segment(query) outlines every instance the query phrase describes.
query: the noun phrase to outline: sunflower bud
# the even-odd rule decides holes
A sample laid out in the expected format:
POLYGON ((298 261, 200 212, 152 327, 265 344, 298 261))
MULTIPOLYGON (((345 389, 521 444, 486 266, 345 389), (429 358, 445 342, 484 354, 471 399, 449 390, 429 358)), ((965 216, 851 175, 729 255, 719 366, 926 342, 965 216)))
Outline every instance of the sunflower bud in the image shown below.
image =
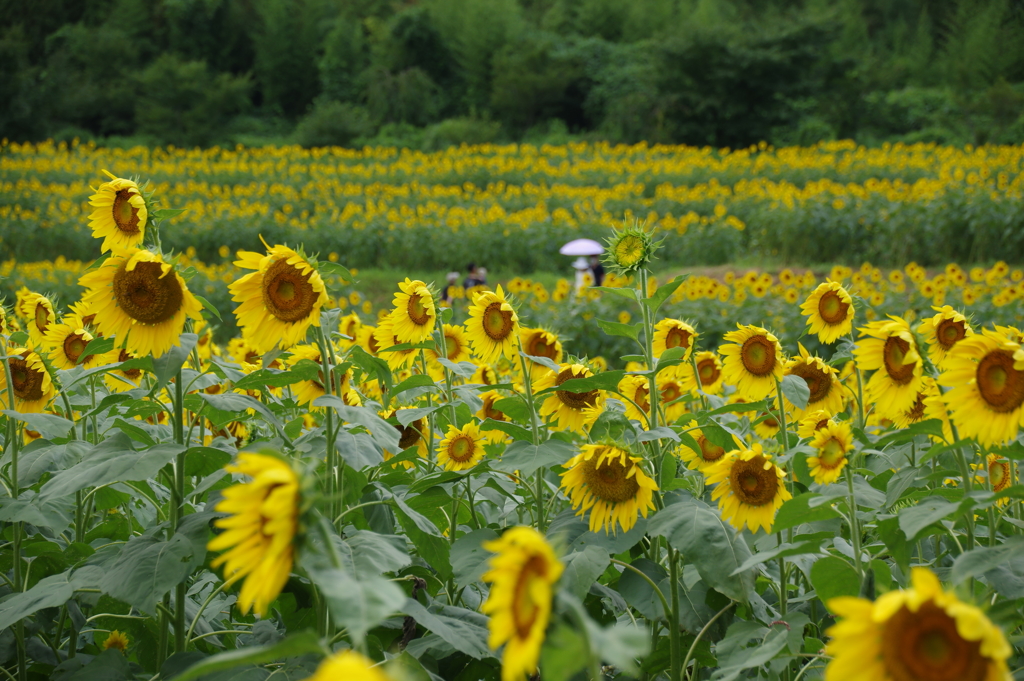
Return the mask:
POLYGON ((635 220, 631 226, 624 224, 621 229, 616 230, 611 238, 607 240, 608 247, 604 262, 609 268, 622 274, 632 274, 647 266, 653 258, 658 246, 652 239, 652 232, 648 232, 643 223, 635 220))

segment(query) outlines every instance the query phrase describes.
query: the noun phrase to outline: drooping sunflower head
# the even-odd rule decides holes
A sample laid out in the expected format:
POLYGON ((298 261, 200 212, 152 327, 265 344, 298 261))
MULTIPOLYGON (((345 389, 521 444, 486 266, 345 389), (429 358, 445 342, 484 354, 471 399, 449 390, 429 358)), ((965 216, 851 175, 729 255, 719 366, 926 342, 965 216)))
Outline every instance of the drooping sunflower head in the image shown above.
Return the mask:
POLYGON ((542 644, 550 618, 553 591, 564 570, 564 566, 542 534, 532 527, 518 526, 505 532, 499 539, 484 543, 483 548, 496 554, 489 561, 490 568, 481 578, 491 585, 487 600, 481 607, 482 612, 490 616, 488 646, 495 650, 505 644, 502 660, 502 681, 524 681, 526 677, 535 674, 542 644))
MULTIPOLYGON (((996 454, 990 454, 986 456, 987 474, 988 478, 987 481, 983 479, 978 481, 989 484, 992 492, 997 494, 1003 491, 1009 487, 1013 478, 1011 470, 1012 463, 1006 459, 996 454)), ((1006 506, 1009 502, 1009 498, 1001 498, 997 503, 1001 506, 1006 506)))
POLYGON ((841 337, 851 332, 854 315, 853 299, 840 283, 829 280, 818 286, 801 306, 802 314, 807 317, 806 324, 810 327, 809 332, 817 334, 821 342, 831 344, 841 337))
POLYGON ((298 475, 286 461, 271 455, 245 452, 239 454, 237 462, 226 467, 229 472, 244 475, 251 480, 237 483, 223 491, 223 498, 214 509, 229 516, 215 520, 215 525, 224 530, 209 542, 208 550, 225 552, 210 563, 214 568, 224 565, 224 578, 245 577, 239 596, 238 605, 243 614, 251 611, 263 617, 284 586, 291 572, 294 556, 294 541, 298 531, 300 504, 300 481, 298 475))
POLYGON ((704 351, 697 353, 695 358, 696 366, 696 374, 699 379, 699 389, 708 394, 720 394, 723 386, 723 366, 716 352, 704 351))
MULTIPOLYGON (((399 421, 394 424, 399 436, 398 452, 393 453, 385 449, 382 454, 385 461, 389 460, 411 448, 415 447, 416 455, 423 460, 429 457, 429 451, 426 436, 429 426, 427 418, 421 418, 412 421, 403 426, 399 421)), ((392 464, 393 469, 399 465, 408 470, 416 467, 413 461, 406 460, 392 464)), ((392 411, 380 414, 382 418, 391 419, 396 416, 396 411, 392 411)))
POLYGON ((152 355, 158 358, 179 342, 186 318, 201 319, 202 306, 189 291, 183 278, 160 255, 147 250, 137 250, 113 253, 101 266, 81 276, 80 284, 88 289, 82 300, 95 315, 95 326, 102 337, 116 337, 119 345, 140 356, 152 355))
POLYGON ((752 422, 755 433, 763 439, 768 440, 776 437, 781 429, 781 423, 776 412, 769 411, 757 413, 756 417, 752 417, 752 422))
MULTIPOLYGON (((556 389, 545 399, 541 407, 540 414, 546 417, 553 416, 556 422, 553 427, 562 430, 569 430, 581 433, 598 418, 603 408, 605 397, 604 392, 596 388, 580 392, 573 392, 563 389, 556 389)), ((594 375, 592 371, 581 363, 561 364, 558 374, 549 370, 536 385, 538 390, 561 386, 568 381, 590 377, 594 375)))
POLYGON ((636 524, 639 514, 646 518, 649 511, 654 508, 653 493, 658 487, 654 480, 647 476, 641 467, 642 459, 631 455, 627 450, 615 445, 599 444, 588 444, 581 447, 581 452, 565 464, 566 470, 562 475, 561 487, 565 489, 573 508, 577 510, 577 515, 583 515, 589 510, 590 514, 589 525, 591 531, 603 530, 615 534, 617 526, 627 532, 636 524))
POLYGON ((499 284, 495 292, 483 291, 474 296, 473 303, 469 309, 469 317, 466 322, 466 330, 475 354, 484 363, 495 363, 501 356, 512 357, 516 354, 516 342, 519 335, 519 317, 499 284))
POLYGON ((844 408, 844 390, 836 370, 818 357, 810 355, 802 344, 798 344, 799 356, 791 359, 785 366, 784 374, 797 376, 804 380, 809 390, 808 401, 805 409, 799 409, 786 400, 787 405, 798 419, 805 411, 823 410, 835 415, 844 408))
POLYGON ((320 664, 314 674, 306 679, 306 681, 393 681, 390 677, 376 664, 358 652, 348 649, 334 654, 324 659, 320 664))
POLYGON ((624 274, 633 274, 648 265, 653 258, 659 244, 653 242, 652 233, 648 231, 644 224, 635 219, 632 224, 624 222, 622 227, 616 229, 611 237, 606 240, 607 246, 604 262, 612 273, 624 274))
POLYGON ((233 300, 239 304, 235 311, 243 336, 261 355, 278 345, 285 350, 303 341, 310 326, 320 326, 320 310, 328 301, 325 285, 313 261, 300 253, 282 245, 267 247, 267 255, 239 250, 236 265, 253 271, 228 286, 233 300))
POLYGON ((104 170, 111 179, 98 187, 88 201, 95 209, 90 216, 90 227, 95 238, 102 238, 101 251, 105 252, 135 248, 143 244, 149 213, 142 191, 135 181, 123 178, 118 178, 104 170))
POLYGON ((495 385, 498 383, 498 375, 494 366, 486 363, 483 363, 478 365, 470 379, 470 384, 495 385))
POLYGON ((84 354, 89 342, 93 340, 92 334, 87 331, 81 319, 76 314, 68 314, 63 317, 60 323, 50 324, 44 336, 42 347, 46 349, 51 362, 59 369, 71 369, 77 366, 91 368, 100 364, 106 359, 104 355, 84 354))
POLYGON ((112 630, 101 646, 103 650, 115 649, 124 654, 126 653, 129 642, 127 635, 117 630, 112 630))
POLYGON ((358 337, 362 324, 360 317, 355 311, 340 318, 339 323, 339 330, 341 334, 348 338, 342 338, 339 344, 344 347, 349 347, 358 342, 358 337))
POLYGON ((650 411, 650 390, 648 377, 628 374, 619 381, 617 388, 620 394, 626 398, 626 417, 646 424, 646 418, 650 411))
MULTIPOLYGON (((49 372, 41 357, 34 351, 23 347, 8 349, 10 371, 14 397, 14 410, 24 413, 42 413, 55 396, 56 392, 49 372)), ((7 405, 8 396, 6 372, 0 366, 0 402, 7 405)))
POLYGON ((692 325, 679 320, 667 318, 661 320, 655 324, 652 343, 654 356, 659 357, 667 350, 674 348, 682 348, 684 352, 683 360, 688 360, 695 344, 698 334, 692 325))
POLYGON ((808 457, 807 462, 814 481, 819 484, 827 484, 837 481, 847 463, 847 455, 853 448, 853 438, 851 429, 848 423, 829 420, 824 427, 816 431, 810 444, 816 451, 815 456, 808 457))
MULTIPOLYGON (((470 347, 464 326, 458 325, 446 324, 443 325, 444 348, 448 362, 458 363, 471 360, 470 347)), ((428 362, 428 373, 437 381, 444 381, 444 367, 439 363, 440 353, 440 345, 435 345, 435 349, 426 350, 428 362)))
POLYGON ((914 567, 911 573, 911 589, 889 591, 873 602, 861 598, 843 597, 830 599, 826 605, 840 620, 826 632, 831 637, 825 652, 832 657, 826 672, 827 678, 842 681, 865 678, 893 681, 1002 681, 1010 678, 1007 662, 1012 650, 1001 630, 978 608, 958 599, 954 593, 943 590, 938 578, 928 568, 914 567))
POLYGON ((874 403, 875 409, 880 416, 892 420, 913 407, 921 388, 923 365, 916 341, 907 322, 898 316, 873 322, 859 329, 861 333, 854 354, 858 367, 865 371, 874 372, 865 385, 864 391, 866 400, 874 403))
POLYGON ((801 439, 809 439, 813 438, 816 432, 821 429, 826 427, 832 416, 829 412, 823 410, 807 411, 798 423, 798 434, 801 439))
POLYGON ((46 332, 51 324, 56 322, 55 306, 52 300, 46 296, 33 292, 27 291, 23 294, 19 292, 19 302, 16 309, 25 320, 32 346, 38 347, 43 345, 46 332))
POLYGON ((440 442, 437 453, 438 463, 447 470, 453 470, 457 471, 468 470, 480 462, 485 453, 484 448, 485 440, 476 424, 467 422, 461 429, 451 424, 445 438, 440 442))
POLYGON ((747 400, 754 401, 763 399, 774 391, 776 382, 782 379, 785 359, 781 346, 776 337, 762 327, 738 325, 738 330, 724 334, 725 343, 719 350, 724 357, 723 372, 725 381, 736 386, 737 392, 747 400))
POLYGON ((927 342, 929 359, 938 367, 942 367, 949 351, 960 341, 974 333, 966 317, 949 306, 949 304, 941 307, 934 307, 938 314, 923 320, 919 327, 919 331, 927 342))
POLYGON ((1024 349, 1017 343, 994 331, 987 330, 960 341, 949 353, 945 362, 945 371, 940 375, 939 384, 952 388, 942 395, 961 436, 972 437, 985 446, 1001 445, 1013 440, 1018 433, 1024 401, 1024 349))
MULTIPOLYGON (((676 453, 688 466, 692 470, 706 471, 721 461, 727 454, 726 448, 709 440, 701 430, 695 429, 690 434, 698 446, 696 450, 689 446, 682 444, 677 448, 676 453)), ((733 447, 742 447, 742 442, 732 435, 733 447)))
POLYGON ((405 369, 414 361, 419 351, 414 348, 392 350, 393 347, 404 345, 394 333, 394 319, 390 314, 380 320, 373 333, 378 355, 385 360, 393 372, 405 369))
MULTIPOLYGON (((562 362, 563 356, 563 348, 557 334, 541 328, 531 328, 521 327, 520 338, 522 350, 526 355, 547 358, 557 364, 562 362)), ((532 380, 537 380, 549 370, 545 366, 532 360, 528 360, 527 364, 530 369, 532 380)))
POLYGON ((729 452, 722 461, 705 471, 707 483, 716 485, 712 493, 712 499, 717 500, 724 519, 737 529, 741 529, 745 526, 755 533, 760 527, 769 533, 777 511, 785 501, 792 497, 785 485, 785 474, 772 460, 771 455, 764 453, 760 443, 755 443, 749 449, 743 448, 729 452))
MULTIPOLYGON (((508 422, 510 419, 506 414, 496 407, 496 403, 505 398, 506 396, 495 390, 490 390, 479 394, 482 404, 481 408, 475 415, 482 421, 489 419, 500 422, 508 422)), ((494 430, 481 430, 482 436, 489 442, 499 442, 507 439, 507 434, 500 430, 492 429, 494 430)))
POLYGON ((403 343, 420 343, 427 339, 433 331, 436 320, 436 313, 433 294, 423 281, 406 279, 399 283, 399 292, 395 294, 393 302, 394 308, 392 315, 395 336, 403 343))

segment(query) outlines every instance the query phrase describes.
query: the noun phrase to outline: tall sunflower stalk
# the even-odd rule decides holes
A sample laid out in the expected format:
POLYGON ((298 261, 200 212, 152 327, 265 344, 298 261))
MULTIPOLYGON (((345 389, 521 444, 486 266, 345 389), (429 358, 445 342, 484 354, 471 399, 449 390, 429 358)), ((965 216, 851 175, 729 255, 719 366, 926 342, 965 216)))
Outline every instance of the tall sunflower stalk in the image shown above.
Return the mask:
MULTIPOLYGON (((14 417, 9 415, 7 419, 8 429, 6 443, 10 449, 11 463, 10 473, 11 479, 11 497, 16 500, 20 497, 20 489, 18 463, 19 459, 19 447, 21 440, 21 427, 14 417)), ((12 551, 13 555, 13 576, 15 592, 20 592, 24 583, 22 572, 22 522, 13 523, 12 551)), ((19 620, 15 625, 16 649, 19 681, 27 681, 27 658, 23 620, 19 620)), ((15 402, 14 385, 8 355, 7 337, 0 333, 0 352, 3 356, 3 368, 5 375, 7 390, 7 402, 13 410, 15 402)))

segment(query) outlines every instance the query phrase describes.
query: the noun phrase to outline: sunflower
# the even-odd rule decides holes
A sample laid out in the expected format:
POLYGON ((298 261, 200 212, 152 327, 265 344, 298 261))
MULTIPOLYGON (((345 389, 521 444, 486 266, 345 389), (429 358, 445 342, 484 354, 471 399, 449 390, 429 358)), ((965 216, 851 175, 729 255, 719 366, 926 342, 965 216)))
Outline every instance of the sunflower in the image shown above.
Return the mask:
POLYGON ((380 667, 356 651, 349 649, 334 654, 322 661, 313 675, 309 677, 304 681, 391 681, 390 677, 382 671, 380 667))
POLYGON ((833 416, 828 411, 818 410, 813 412, 807 411, 797 424, 798 432, 798 436, 802 439, 809 439, 813 438, 816 432, 826 427, 833 416))
POLYGON ((631 227, 625 224, 620 228, 615 229, 612 236, 605 241, 608 245, 604 261, 611 271, 626 274, 636 273, 650 262, 658 245, 653 242, 652 235, 642 224, 635 220, 631 227))
POLYGON ((276 345, 285 350, 303 341, 310 326, 320 326, 320 309, 328 302, 325 285, 315 266, 304 256, 283 245, 267 246, 267 255, 246 251, 239 251, 235 266, 253 270, 228 286, 233 301, 240 303, 235 312, 243 336, 261 354, 268 352, 276 345))
MULTIPOLYGON (((682 399, 691 392, 687 378, 686 365, 679 365, 660 371, 657 375, 656 382, 658 387, 660 403, 665 412, 665 416, 668 423, 673 423, 687 412, 688 402, 682 399)), ((689 376, 692 377, 692 370, 689 376)))
POLYGON ((641 458, 632 456, 624 449, 612 445, 588 444, 582 446, 580 453, 563 465, 567 469, 562 475, 561 487, 565 489, 579 517, 590 511, 589 527, 594 533, 602 529, 607 533, 615 533, 617 524, 626 533, 635 525, 639 514, 645 517, 654 508, 653 493, 658 487, 654 480, 648 477, 640 466, 641 458))
POLYGON ((775 390, 775 383, 783 378, 784 360, 783 351, 776 337, 762 327, 737 325, 739 330, 726 333, 723 338, 727 343, 720 348, 720 352, 724 357, 723 373, 725 381, 737 387, 737 392, 747 400, 756 401, 765 398, 775 390))
POLYGON ((801 306, 802 314, 808 317, 806 324, 810 326, 809 333, 817 334, 820 342, 828 344, 834 343, 840 337, 849 334, 852 330, 854 311, 852 298, 840 283, 828 280, 816 288, 801 306))
POLYGON ((26 292, 16 308, 17 312, 25 319, 32 347, 39 347, 43 345, 45 334, 51 324, 57 322, 52 301, 46 296, 32 292, 26 292))
POLYGON ((921 387, 917 395, 915 402, 912 407, 897 414, 892 415, 891 419, 895 427, 901 429, 930 418, 927 413, 926 402, 930 396, 941 395, 941 392, 932 376, 924 375, 922 378, 921 387))
POLYGON ((811 357, 802 344, 798 343, 799 355, 786 362, 784 374, 797 376, 804 380, 810 390, 806 407, 802 409, 797 408, 786 399, 785 401, 796 418, 801 417, 805 412, 822 410, 834 415, 844 409, 844 390, 836 370, 818 357, 811 357))
POLYGON ((564 566, 541 533, 531 527, 519 526, 506 531, 499 539, 483 543, 483 548, 496 554, 489 561, 490 569, 480 578, 491 585, 487 600, 481 607, 482 612, 490 616, 488 645, 495 650, 504 644, 505 648, 502 658, 502 681, 524 681, 526 677, 536 674, 538 660, 551 613, 553 588, 563 573, 564 566))
POLYGON ((101 646, 102 650, 108 650, 112 648, 117 650, 125 655, 129 642, 127 635, 117 630, 112 630, 101 646))
MULTIPOLYGON (((699 452, 684 444, 679 446, 675 453, 688 465, 689 469, 705 471, 719 462, 727 454, 726 449, 708 440, 701 430, 697 429, 690 432, 699 447, 699 452)), ((738 438, 732 436, 736 447, 741 447, 742 443, 738 438)))
MULTIPOLYGON (((539 328, 530 328, 522 327, 520 333, 520 341, 523 352, 528 355, 548 358, 557 364, 561 363, 563 358, 563 348, 558 336, 552 332, 539 328)), ((530 370, 531 380, 538 381, 549 369, 543 365, 528 359, 527 365, 530 370)))
POLYGON ((393 351, 389 349, 403 344, 394 333, 393 318, 389 315, 379 321, 378 325, 372 334, 377 347, 378 356, 384 359, 394 373, 407 368, 414 362, 418 352, 415 348, 411 348, 393 351))
MULTIPOLYGON (((989 454, 986 458, 988 480, 991 486, 992 492, 998 494, 1010 486, 1012 478, 1010 461, 995 454, 989 454)), ((1007 498, 998 499, 998 505, 1003 506, 1008 505, 1009 499, 1007 498)), ((984 479, 980 477, 976 479, 979 483, 985 483, 984 479)))
MULTIPOLYGON (((460 325, 443 324, 443 330, 446 354, 449 362, 457 363, 471 360, 469 344, 466 337, 465 328, 460 325)), ((440 381, 444 379, 444 367, 437 361, 440 357, 439 350, 436 348, 425 350, 428 362, 428 372, 435 381, 440 381)))
POLYGON ((848 462, 846 454, 853 450, 853 438, 851 429, 848 423, 829 420, 824 428, 816 431, 810 444, 817 452, 816 456, 808 457, 807 462, 812 476, 815 482, 822 485, 836 482, 848 462))
MULTIPOLYGON (((320 409, 312 405, 314 401, 327 393, 322 369, 315 379, 298 381, 291 387, 297 403, 311 409, 320 409)), ((351 386, 352 374, 350 368, 341 376, 341 385, 337 386, 338 378, 332 369, 331 373, 332 379, 332 387, 331 394, 335 394, 334 388, 340 388, 342 400, 347 406, 361 406, 362 402, 360 396, 351 386)), ((322 355, 318 345, 304 344, 291 349, 291 358, 287 361, 290 367, 303 360, 309 360, 322 365, 322 355)))
POLYGON ((436 314, 433 297, 428 287, 422 281, 406 279, 398 284, 400 291, 396 293, 393 301, 394 309, 391 315, 394 333, 401 343, 419 343, 427 339, 431 334, 435 326, 436 314))
MULTIPOLYGON (((399 435, 398 453, 393 453, 387 450, 383 450, 383 457, 386 461, 412 447, 416 447, 416 452, 419 457, 425 459, 429 457, 429 451, 426 436, 429 427, 428 420, 424 417, 413 421, 404 426, 398 424, 394 426, 399 435)), ((403 461, 399 463, 407 470, 416 467, 412 461, 403 461)), ((381 415, 385 419, 393 417, 396 412, 392 411, 381 415)))
POLYGON ((86 347, 93 338, 92 334, 85 329, 82 320, 76 315, 72 314, 64 316, 59 324, 54 323, 49 325, 43 339, 42 348, 46 349, 49 358, 56 368, 65 370, 80 366, 84 368, 92 368, 105 363, 108 358, 105 354, 91 354, 83 356, 86 347))
POLYGON ((90 226, 94 238, 102 238, 101 251, 106 252, 132 249, 141 246, 144 239, 148 216, 147 204, 136 182, 122 178, 118 178, 105 170, 103 171, 111 180, 101 184, 88 201, 95 209, 90 216, 90 226))
POLYGON ((376 338, 377 327, 364 324, 358 329, 356 344, 369 354, 377 357, 380 346, 376 338))
POLYGON ((860 328, 861 336, 854 354, 858 366, 865 371, 875 371, 864 387, 866 401, 873 402, 879 415, 891 419, 905 411, 913 408, 922 384, 923 364, 913 335, 907 322, 898 316, 889 319, 872 322, 860 328))
POLYGON ((211 562, 213 568, 224 565, 225 579, 246 577, 237 601, 243 615, 252 610, 261 617, 266 615, 269 606, 283 588, 290 574, 294 556, 293 541, 298 530, 300 491, 298 476, 286 462, 273 456, 244 452, 239 454, 237 463, 226 467, 229 472, 241 474, 253 478, 250 482, 238 483, 222 491, 223 497, 214 510, 231 515, 214 521, 215 525, 225 530, 210 541, 207 548, 212 551, 228 550, 211 562))
POLYGON ((625 413, 627 418, 646 423, 650 409, 649 394, 650 396, 649 381, 647 377, 627 374, 618 382, 617 391, 628 399, 625 404, 626 408, 625 413))
POLYGON ((771 455, 764 453, 760 444, 756 443, 749 449, 743 448, 729 452, 720 462, 705 471, 706 483, 716 485, 712 493, 712 499, 717 500, 723 518, 740 531, 745 525, 753 533, 760 527, 769 533, 777 511, 785 501, 792 497, 785 484, 785 474, 771 459, 771 455))
POLYGON ((831 637, 825 652, 832 657, 826 670, 826 679, 832 681, 1009 681, 1010 675, 1006 662, 1013 651, 1001 631, 979 608, 959 600, 955 594, 943 590, 937 577, 928 568, 914 567, 911 572, 911 589, 890 591, 874 601, 853 597, 839 597, 828 600, 827 607, 841 620, 826 632, 831 637))
POLYGON ((146 250, 137 250, 114 253, 97 268, 82 275, 79 284, 88 289, 82 299, 95 313, 95 326, 102 337, 116 337, 119 344, 138 356, 152 355, 157 359, 177 344, 183 331, 186 317, 201 319, 202 306, 190 292, 181 276, 158 255, 146 250))
MULTIPOLYGON (((541 416, 546 417, 553 416, 556 421, 556 429, 569 430, 580 433, 597 419, 601 412, 605 401, 603 391, 594 389, 589 391, 576 393, 563 390, 555 390, 547 396, 540 409, 541 416)), ((538 382, 536 388, 540 391, 559 386, 569 380, 589 377, 595 375, 589 369, 581 364, 562 364, 558 373, 549 370, 538 382)))
MULTIPOLYGON (((481 409, 475 414, 480 420, 490 419, 495 421, 508 422, 509 420, 508 416, 494 406, 495 403, 505 398, 505 396, 494 390, 482 392, 479 396, 482 402, 481 409)), ((497 430, 488 430, 486 431, 481 431, 481 435, 489 442, 499 442, 504 440, 508 437, 503 431, 497 430)))
POLYGON ((498 385, 498 376, 494 367, 489 364, 479 364, 470 379, 470 384, 493 385, 498 385))
POLYGON ((1021 420, 1024 401, 1024 351, 1019 344, 996 332, 986 330, 981 333, 960 341, 946 357, 946 369, 939 377, 939 384, 952 388, 943 395, 953 421, 962 436, 973 437, 984 446, 1002 445, 1016 438, 1021 420))
POLYGON ((754 420, 753 427, 756 434, 765 440, 775 438, 781 429, 781 424, 777 417, 775 412, 760 412, 754 420))
POLYGON ((674 348, 683 348, 685 352, 683 359, 688 360, 693 349, 695 341, 699 335, 691 325, 677 319, 665 318, 655 324, 652 339, 654 357, 660 357, 666 350, 674 348))
POLYGON ((949 351, 960 341, 967 337, 971 336, 974 332, 964 315, 956 311, 949 304, 942 307, 932 307, 937 311, 936 315, 924 319, 917 330, 924 337, 928 345, 928 355, 934 366, 942 368, 949 351))
POLYGON ((468 470, 480 462, 485 453, 483 444, 485 440, 480 431, 479 426, 473 423, 467 423, 461 429, 453 425, 449 425, 446 437, 439 443, 437 460, 439 465, 443 466, 447 470, 461 471, 468 470))
POLYGON ((354 312, 342 317, 339 321, 339 331, 344 337, 340 339, 339 345, 343 347, 350 347, 358 341, 359 332, 362 326, 361 320, 358 314, 354 312))
MULTIPOLYGON (((36 352, 25 348, 13 348, 8 350, 8 359, 14 395, 14 410, 24 414, 33 413, 42 413, 56 394, 51 377, 42 359, 36 352)), ((0 366, 0 403, 7 405, 8 395, 6 374, 0 366)))
POLYGON ((720 394, 723 386, 723 377, 722 364, 717 354, 709 351, 704 351, 696 354, 694 359, 696 364, 696 374, 691 364, 679 365, 678 369, 688 391, 697 394, 698 388, 706 394, 720 394), (697 380, 699 376, 699 387, 697 380))
POLYGON ((0 300, 0 335, 8 336, 12 333, 7 316, 7 312, 2 300, 0 300))
POLYGON ((495 292, 484 291, 474 296, 473 303, 469 309, 469 318, 466 322, 466 330, 476 355, 482 362, 493 363, 502 355, 510 357, 516 355, 515 342, 519 334, 519 325, 518 316, 499 285, 495 292))
MULTIPOLYGON (((142 369, 134 368, 124 369, 120 367, 104 373, 104 382, 110 392, 124 392, 139 387, 143 373, 142 369)), ((103 362, 120 365, 138 357, 124 349, 116 349, 107 354, 103 362)))

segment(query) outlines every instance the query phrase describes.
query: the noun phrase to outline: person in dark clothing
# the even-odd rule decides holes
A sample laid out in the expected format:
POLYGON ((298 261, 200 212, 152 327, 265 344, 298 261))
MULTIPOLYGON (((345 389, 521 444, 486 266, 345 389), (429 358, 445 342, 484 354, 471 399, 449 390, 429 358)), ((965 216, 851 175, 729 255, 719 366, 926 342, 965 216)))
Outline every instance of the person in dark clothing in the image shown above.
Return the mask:
POLYGON ((600 286, 602 285, 605 273, 599 257, 599 256, 593 254, 590 258, 590 269, 594 279, 594 286, 600 286))
POLYGON ((477 267, 475 263, 469 263, 467 266, 467 276, 463 283, 463 288, 467 290, 473 287, 482 284, 478 277, 477 271, 477 267))

